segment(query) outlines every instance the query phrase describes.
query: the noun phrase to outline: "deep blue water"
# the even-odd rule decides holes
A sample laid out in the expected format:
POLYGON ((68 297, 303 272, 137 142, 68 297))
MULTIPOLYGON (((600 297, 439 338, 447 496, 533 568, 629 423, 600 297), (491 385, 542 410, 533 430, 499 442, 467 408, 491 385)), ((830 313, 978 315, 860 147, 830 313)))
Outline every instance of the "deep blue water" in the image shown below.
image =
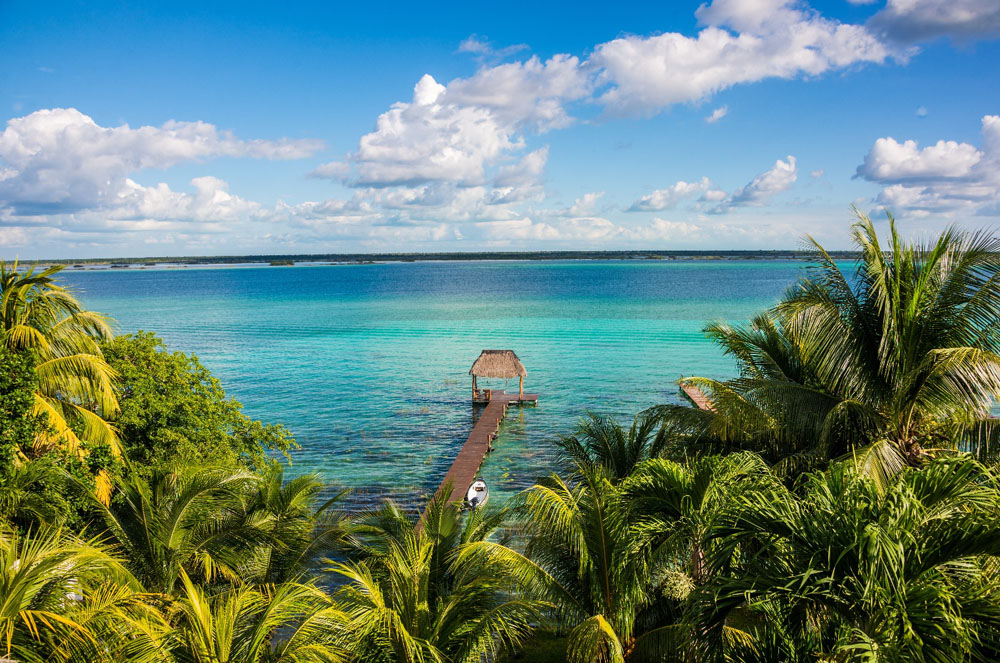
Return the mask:
MULTIPOLYGON (((714 261, 568 261, 564 262, 439 262, 211 269, 67 270, 62 273, 88 307, 114 317, 121 333, 142 329, 157 332, 173 349, 196 354, 252 417, 287 425, 303 448, 295 454, 292 472, 317 472, 329 483, 359 488, 364 494, 392 494, 411 504, 435 488, 473 425, 468 368, 483 348, 514 349, 527 367, 526 390, 541 394, 538 407, 511 409, 482 471, 496 493, 511 494, 552 470, 552 438, 569 432, 588 409, 627 420, 650 405, 679 400, 675 381, 680 375, 731 376, 734 366, 700 331, 709 319, 741 321, 773 303, 800 273, 801 263, 714 261)), ((497 388, 517 389, 517 380, 486 383, 497 388)))

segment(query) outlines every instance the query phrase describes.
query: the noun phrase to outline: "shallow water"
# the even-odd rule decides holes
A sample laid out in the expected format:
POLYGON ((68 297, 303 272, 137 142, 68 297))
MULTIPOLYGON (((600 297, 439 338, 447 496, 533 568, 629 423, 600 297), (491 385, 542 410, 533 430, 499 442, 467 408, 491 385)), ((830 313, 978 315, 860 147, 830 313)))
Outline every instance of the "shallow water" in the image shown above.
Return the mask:
MULTIPOLYGON (((196 354, 252 417, 287 425, 303 448, 294 454, 293 473, 316 472, 331 484, 354 487, 364 496, 392 495, 412 505, 435 489, 473 425, 468 368, 483 348, 514 349, 528 370, 525 390, 541 394, 537 407, 511 408, 482 471, 494 496, 510 495, 552 470, 552 438, 570 432, 587 409, 628 419, 648 406, 679 400, 675 380, 682 374, 727 377, 734 366, 700 331, 707 320, 741 321, 773 303, 800 273, 801 262, 672 261, 567 261, 563 262, 425 262, 335 266, 63 271, 87 307, 115 317, 120 331, 153 330, 173 349, 196 354)), ((517 381, 480 381, 481 386, 517 390, 517 381)))

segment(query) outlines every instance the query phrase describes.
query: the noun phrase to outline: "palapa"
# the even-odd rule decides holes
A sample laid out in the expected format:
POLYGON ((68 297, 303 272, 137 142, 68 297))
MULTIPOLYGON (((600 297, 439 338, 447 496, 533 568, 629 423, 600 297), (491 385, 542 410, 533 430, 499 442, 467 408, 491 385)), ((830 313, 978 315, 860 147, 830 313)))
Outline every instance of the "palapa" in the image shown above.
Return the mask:
POLYGON ((470 369, 469 374, 477 377, 490 378, 502 378, 507 379, 526 376, 526 370, 513 350, 483 350, 470 369))
POLYGON ((483 350, 470 369, 469 374, 473 376, 473 401, 481 401, 482 397, 477 390, 476 377, 509 379, 519 377, 519 393, 523 394, 523 381, 527 371, 513 350, 483 350))

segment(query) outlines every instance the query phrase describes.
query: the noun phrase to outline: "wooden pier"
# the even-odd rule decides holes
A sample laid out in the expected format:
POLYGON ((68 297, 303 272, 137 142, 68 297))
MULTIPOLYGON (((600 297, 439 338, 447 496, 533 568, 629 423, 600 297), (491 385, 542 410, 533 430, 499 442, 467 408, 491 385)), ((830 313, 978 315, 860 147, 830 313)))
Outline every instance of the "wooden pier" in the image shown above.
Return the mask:
POLYGON ((491 398, 448 471, 435 494, 439 494, 450 481, 451 491, 447 502, 460 502, 477 476, 486 454, 491 448, 491 444, 510 405, 537 404, 538 394, 508 394, 504 391, 494 390, 491 394, 491 398))
MULTIPOLYGON (((446 503, 459 503, 463 501, 470 487, 477 477, 485 456, 492 448, 492 442, 498 433, 500 424, 510 405, 537 404, 538 394, 524 393, 524 381, 527 371, 513 350, 483 350, 468 373, 472 378, 472 405, 485 405, 484 409, 434 495, 439 498, 445 489, 450 486, 446 503), (518 393, 509 394, 502 390, 479 389, 476 378, 504 379, 519 378, 518 393)), ((426 508, 417 525, 417 531, 422 530, 427 513, 426 508)))
POLYGON ((714 410, 714 407, 710 399, 704 394, 700 388, 695 385, 683 381, 683 376, 681 376, 680 386, 683 393, 699 408, 703 410, 714 410))

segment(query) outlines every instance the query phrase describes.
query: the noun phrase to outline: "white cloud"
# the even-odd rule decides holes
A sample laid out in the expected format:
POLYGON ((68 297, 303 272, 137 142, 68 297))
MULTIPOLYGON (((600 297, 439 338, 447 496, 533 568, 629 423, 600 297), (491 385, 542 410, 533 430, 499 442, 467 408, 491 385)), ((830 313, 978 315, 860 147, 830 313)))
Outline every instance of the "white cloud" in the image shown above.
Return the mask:
POLYGON ((718 189, 710 189, 701 196, 700 200, 704 202, 718 202, 724 200, 727 196, 726 192, 718 189))
POLYGON ((350 164, 344 161, 331 161, 318 166, 308 173, 308 177, 324 178, 338 180, 346 179, 350 173, 350 164))
POLYGON ((931 40, 942 37, 948 37, 955 41, 962 42, 1000 36, 1000 3, 995 0, 888 0, 885 8, 875 15, 870 22, 872 27, 883 32, 893 39, 907 43, 931 40))
POLYGON ((689 222, 671 221, 660 218, 655 218, 647 225, 632 229, 628 233, 631 238, 648 242, 677 240, 681 239, 686 241, 697 237, 702 234, 701 226, 689 222))
POLYGON ((499 168, 493 184, 498 187, 509 187, 533 185, 538 183, 543 175, 549 152, 549 148, 547 146, 529 153, 516 163, 499 168))
POLYGON ((921 117, 922 118, 927 116, 928 115, 928 111, 926 107, 922 106, 921 106, 916 109, 915 114, 917 117, 921 117))
POLYGON ((579 217, 588 216, 592 214, 597 203, 604 195, 604 191, 600 192, 589 192, 580 197, 575 200, 573 205, 564 212, 564 216, 575 217, 579 217))
MULTIPOLYGON (((473 77, 453 80, 446 87, 427 74, 416 84, 412 101, 397 103, 378 118, 375 131, 362 137, 357 150, 349 158, 357 173, 346 178, 355 186, 406 186, 437 181, 476 186, 488 181, 488 171, 524 148, 524 132, 543 132, 569 125, 572 121, 564 106, 564 102, 584 97, 589 91, 587 78, 577 58, 558 54, 544 63, 536 57, 520 62, 481 68, 473 77)), ((314 175, 344 178, 346 173, 338 161, 314 170, 314 175)), ((520 166, 522 170, 543 166, 547 151, 536 151, 527 156, 520 166)), ((519 166, 500 171, 499 180, 512 177, 519 166)))
POLYGON ((692 197, 701 192, 707 192, 712 184, 706 176, 700 180, 695 182, 679 181, 667 188, 656 190, 638 199, 629 207, 628 211, 660 211, 673 207, 681 201, 692 197))
POLYGON ((825 172, 823 169, 818 169, 810 172, 810 176, 814 178, 819 178, 823 176, 825 172))
MULTIPOLYGON (((529 136, 566 127, 575 122, 568 106, 581 100, 599 104, 614 113, 655 113, 672 104, 698 101, 733 85, 766 79, 815 75, 859 63, 884 61, 890 53, 864 26, 844 24, 824 17, 793 0, 758 0, 754 3, 718 0, 696 11, 704 28, 694 38, 673 32, 646 37, 628 36, 597 45, 587 61, 565 54, 481 67, 472 77, 455 79, 444 85, 427 74, 416 84, 412 101, 396 103, 377 119, 376 130, 362 137, 349 159, 350 174, 339 160, 319 167, 312 174, 343 180, 356 187, 413 186, 433 182, 449 182, 464 186, 479 186, 489 181, 493 172, 525 150, 529 136)), ((495 53, 488 41, 473 34, 460 45, 459 51, 480 54, 495 53)), ((722 118, 728 109, 723 105, 706 118, 710 123, 722 118)))
POLYGON ((559 226, 561 235, 567 238, 590 243, 611 240, 622 234, 623 229, 608 219, 600 217, 590 216, 586 217, 570 218, 561 222, 559 226))
POLYGON ((443 98, 446 88, 427 74, 415 86, 412 102, 398 103, 378 118, 375 132, 362 136, 357 152, 351 156, 358 172, 354 183, 359 186, 380 186, 411 185, 436 181, 447 181, 469 186, 481 184, 486 180, 486 168, 508 152, 523 147, 523 142, 515 136, 512 127, 502 125, 490 110, 480 107, 449 104, 443 98))
MULTIPOLYGON (((990 32, 995 1, 892 0, 870 25, 850 25, 824 17, 799 0, 715 0, 695 12, 701 27, 693 34, 626 35, 594 47, 587 58, 562 55, 496 64, 524 47, 499 48, 473 34, 457 50, 475 56, 480 66, 474 75, 442 84, 427 74, 416 83, 411 100, 391 105, 350 154, 316 167, 309 175, 341 181, 354 188, 350 197, 267 207, 230 192, 226 183, 214 177, 195 178, 188 191, 175 191, 163 183, 145 187, 135 172, 221 156, 288 159, 310 155, 322 147, 318 141, 245 141, 202 122, 170 122, 160 127, 102 127, 72 108, 43 111, 10 121, 0 138, 0 218, 12 243, 21 235, 8 221, 48 228, 51 237, 109 235, 117 229, 154 239, 196 238, 201 227, 207 236, 239 228, 242 242, 252 237, 290 246, 310 239, 364 243, 460 241, 617 243, 700 238, 709 242, 720 229, 761 242, 785 235, 752 235, 739 227, 754 212, 746 211, 732 227, 715 222, 655 219, 645 225, 620 224, 599 215, 600 192, 586 193, 566 209, 543 208, 549 147, 537 144, 538 136, 582 122, 594 106, 611 114, 654 114, 675 104, 704 102, 722 89, 772 78, 804 78, 912 53, 895 42, 881 41, 885 34, 902 39, 990 32)), ((877 141, 858 174, 883 184, 882 201, 894 201, 913 210, 952 209, 959 203, 980 211, 996 204, 996 154, 984 119, 984 147, 944 141, 927 148, 887 138, 877 141)), ((764 205, 797 181, 796 161, 791 155, 740 188, 727 193, 704 178, 694 182, 681 181, 638 198, 629 209, 655 213, 697 199, 696 211, 721 213, 735 207, 764 205)), ((704 118, 709 124, 727 116, 724 104, 704 118)))
POLYGON ((482 222, 474 225, 487 240, 504 242, 530 240, 548 240, 560 238, 560 233, 555 227, 543 222, 535 222, 528 218, 521 218, 507 221, 489 222, 482 222))
POLYGON ((476 56, 480 59, 501 59, 522 51, 528 49, 527 44, 517 44, 500 48, 496 48, 487 38, 472 34, 460 43, 456 52, 463 53, 468 53, 476 56))
POLYGON ((733 207, 752 206, 759 206, 767 204, 774 196, 789 189, 797 179, 796 158, 790 154, 784 161, 780 159, 776 161, 774 167, 758 175, 746 185, 736 190, 719 203, 711 212, 715 213, 722 213, 733 207))
POLYGON ((566 102, 583 98, 591 92, 591 82, 587 73, 576 56, 558 54, 543 63, 536 55, 524 61, 482 68, 472 77, 453 80, 447 85, 443 102, 461 107, 471 106, 488 110, 498 123, 515 131, 529 130, 539 132, 565 127, 573 123, 564 106, 566 102))
POLYGON ((921 149, 915 140, 907 140, 901 143, 890 137, 877 139, 857 171, 859 175, 871 181, 888 182, 918 181, 925 179, 951 179, 968 177, 974 168, 984 157, 983 152, 968 143, 940 140, 935 144, 921 149))
POLYGON ((261 206, 256 202, 245 200, 228 192, 228 183, 211 175, 192 179, 191 184, 195 190, 194 194, 172 191, 164 182, 147 188, 127 178, 124 185, 117 193, 114 200, 107 201, 107 209, 103 211, 109 218, 138 220, 143 219, 155 220, 208 222, 239 221, 261 210, 261 206))
POLYGON ((725 105, 715 109, 709 116, 705 117, 705 122, 710 124, 718 121, 727 115, 728 111, 728 106, 725 105))
POLYGON ((145 126, 134 129, 128 126, 102 127, 91 118, 75 109, 39 110, 26 116, 9 120, 0 138, 0 205, 7 205, 25 213, 73 211, 113 203, 121 191, 128 190, 127 175, 144 169, 169 167, 182 162, 225 156, 277 159, 298 159, 312 154, 323 146, 316 140, 245 141, 204 122, 168 122, 160 127, 145 126))
POLYGON ((879 138, 856 171, 859 177, 883 185, 878 202, 894 210, 916 213, 951 213, 962 211, 973 213, 996 213, 1000 206, 1000 116, 988 115, 982 118, 983 143, 981 149, 967 143, 941 140, 931 146, 920 148, 915 140, 907 140, 901 143, 892 138, 879 138))
POLYGON ((890 54, 886 47, 863 26, 840 23, 826 18, 789 0, 758 0, 754 2, 735 0, 717 0, 709 5, 702 5, 695 14, 705 26, 695 38, 669 32, 647 37, 627 36, 597 46, 588 63, 601 68, 597 81, 610 87, 599 98, 611 112, 622 114, 653 114, 672 104, 701 100, 734 85, 767 79, 818 75, 830 70, 867 62, 883 62, 890 54))

